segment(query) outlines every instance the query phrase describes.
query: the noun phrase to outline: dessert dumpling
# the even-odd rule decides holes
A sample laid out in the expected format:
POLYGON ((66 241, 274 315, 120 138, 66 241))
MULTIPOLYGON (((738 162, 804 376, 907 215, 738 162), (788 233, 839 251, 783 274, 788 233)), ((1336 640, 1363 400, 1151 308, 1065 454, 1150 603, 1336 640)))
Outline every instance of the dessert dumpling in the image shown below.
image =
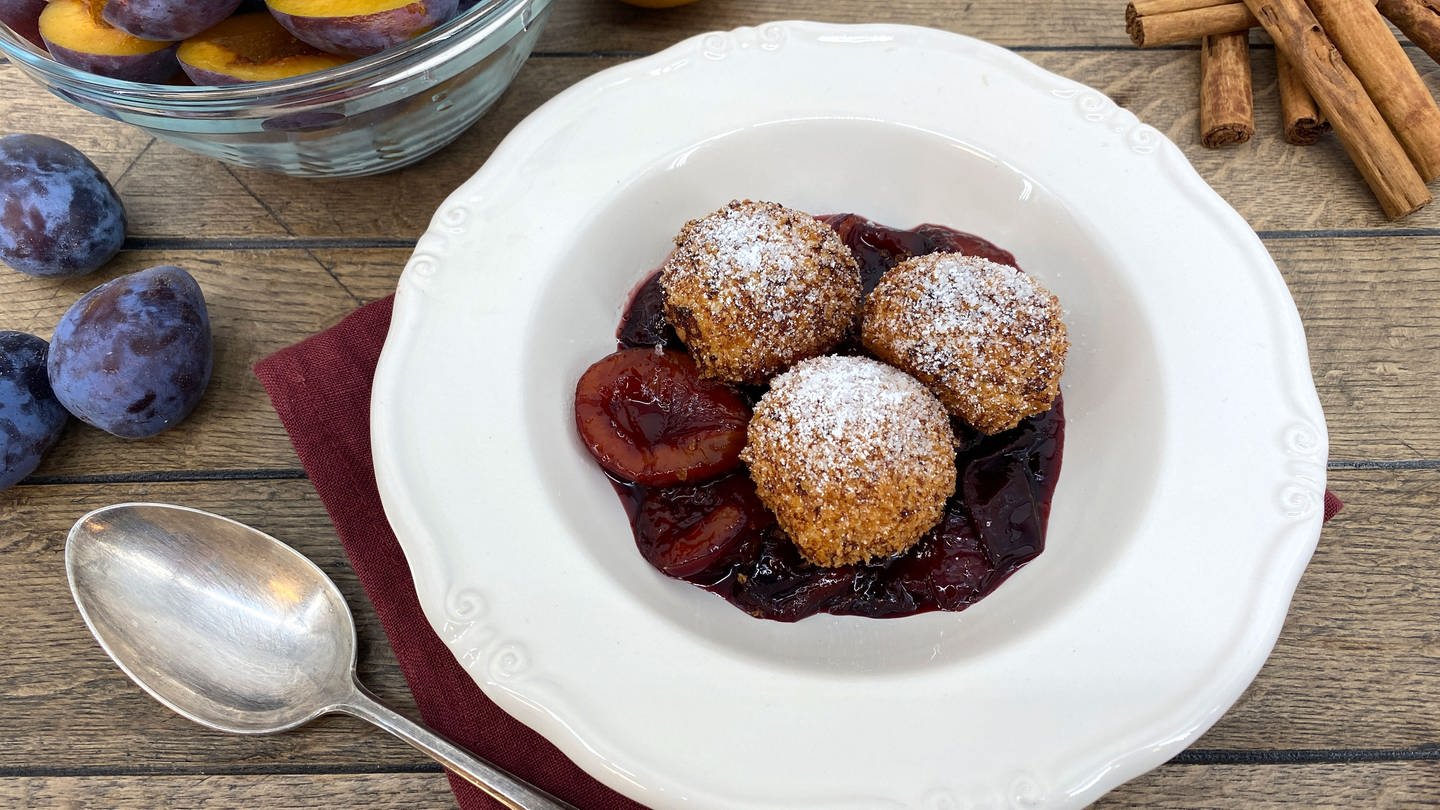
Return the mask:
POLYGON ((1049 410, 1059 393, 1059 383, 1069 345, 1058 299, 1032 277, 1013 267, 981 258, 951 253, 936 253, 907 259, 887 272, 866 300, 862 322, 862 345, 876 357, 912 375, 930 387, 953 415, 986 434, 995 434, 1015 427, 1023 418, 1049 410))
POLYGON ((747 463, 761 501, 775 514, 778 523, 806 559, 820 566, 838 566, 888 556, 909 548, 939 521, 956 484, 954 439, 949 417, 941 403, 925 386, 906 373, 869 358, 850 356, 826 356, 804 360, 773 380, 769 390, 756 405, 741 458, 747 463))
POLYGON ((834 230, 811 215, 770 202, 738 201, 685 225, 661 271, 666 316, 705 376, 735 383, 759 384, 798 361, 828 352, 852 333, 860 312, 861 286, 857 262, 834 230))

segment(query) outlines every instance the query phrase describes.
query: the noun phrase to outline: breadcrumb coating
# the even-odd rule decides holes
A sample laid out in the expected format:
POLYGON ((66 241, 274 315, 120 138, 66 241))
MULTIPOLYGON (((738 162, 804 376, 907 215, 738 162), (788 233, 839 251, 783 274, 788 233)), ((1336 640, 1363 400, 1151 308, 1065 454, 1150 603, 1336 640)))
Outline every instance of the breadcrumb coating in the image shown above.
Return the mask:
POLYGON ((946 408, 924 385, 902 371, 862 356, 827 356, 803 360, 778 377, 756 405, 741 458, 747 463, 758 494, 804 557, 816 565, 834 567, 889 556, 909 548, 939 522, 956 485, 954 438, 946 408))
POLYGON ((1056 399, 1069 345, 1059 300, 1032 277, 1015 268, 985 259, 952 253, 938 253, 906 259, 886 273, 865 302, 862 324, 862 345, 875 356, 912 375, 930 387, 951 413, 978 430, 992 435, 1015 427, 1023 418, 1049 410, 1056 399))
POLYGON ((773 203, 742 200, 686 224, 676 238, 676 247, 661 269, 661 283, 665 296, 665 313, 704 376, 734 383, 760 384, 797 361, 825 353, 844 341, 856 327, 861 307, 861 285, 857 260, 832 228, 810 215, 773 203))

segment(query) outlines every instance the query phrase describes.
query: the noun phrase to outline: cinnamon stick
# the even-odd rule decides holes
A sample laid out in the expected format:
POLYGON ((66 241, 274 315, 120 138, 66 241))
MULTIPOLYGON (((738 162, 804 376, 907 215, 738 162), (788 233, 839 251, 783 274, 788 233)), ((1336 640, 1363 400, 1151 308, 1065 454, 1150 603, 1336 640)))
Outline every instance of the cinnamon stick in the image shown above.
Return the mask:
POLYGON ((1137 13, 1131 17, 1130 10, 1134 4, 1127 8, 1127 32, 1135 45, 1142 48, 1154 47, 1199 39, 1208 35, 1245 31, 1259 23, 1243 3, 1229 2, 1221 4, 1197 7, 1178 11, 1148 14, 1137 13))
POLYGON ((1440 108, 1382 16, 1367 0, 1309 0, 1309 5, 1344 60, 1357 77, 1404 148, 1424 181, 1440 178, 1440 108))
POLYGON ((1200 125, 1202 146, 1212 148, 1248 142, 1254 134, 1253 97, 1248 45, 1249 35, 1248 30, 1203 37, 1201 47, 1200 125))
POLYGON ((1246 4, 1299 74, 1388 217, 1395 219, 1408 215, 1429 203, 1432 199, 1423 181, 1363 86, 1347 66, 1304 0, 1245 0, 1246 4))
POLYGON ((1131 16, 1145 16, 1179 12, 1224 5, 1243 4, 1240 0, 1131 0, 1127 6, 1127 19, 1131 16))
MULTIPOLYGON (((1196 40, 1208 35, 1232 32, 1260 25, 1241 0, 1134 0, 1126 6, 1126 29, 1133 43, 1140 47, 1154 47, 1196 40)), ((1429 42, 1433 43, 1435 50, 1426 52, 1440 62, 1440 20, 1432 15, 1440 14, 1440 0, 1387 0, 1393 4, 1403 4, 1422 7, 1416 13, 1416 27, 1428 27, 1429 42)))
POLYGON ((1440 3, 1435 0, 1379 0, 1377 7, 1381 14, 1390 20, 1409 40, 1428 54, 1434 60, 1440 63, 1440 3))
POLYGON ((1331 128, 1301 79, 1295 72, 1289 60, 1277 49, 1275 53, 1282 122, 1283 137, 1289 143, 1297 145, 1309 145, 1318 141, 1321 136, 1331 128))

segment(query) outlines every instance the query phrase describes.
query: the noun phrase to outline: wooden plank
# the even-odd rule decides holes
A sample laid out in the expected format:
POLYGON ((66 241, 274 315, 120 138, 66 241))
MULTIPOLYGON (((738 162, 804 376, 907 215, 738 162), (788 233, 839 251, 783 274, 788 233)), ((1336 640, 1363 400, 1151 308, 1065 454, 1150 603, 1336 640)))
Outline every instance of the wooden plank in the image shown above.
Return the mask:
MULTIPOLYGON (((49 337, 55 323, 72 301, 101 280, 157 263, 177 263, 194 273, 206 293, 216 336, 216 368, 211 387, 196 414, 173 430, 147 440, 125 441, 76 422, 36 474, 47 477, 108 475, 187 469, 298 469, 298 461, 250 368, 259 359, 332 324, 359 305, 390 293, 410 252, 405 249, 148 251, 128 251, 100 275, 62 282, 0 272, 0 325, 49 337)), ((1308 332, 1314 374, 1329 421, 1332 459, 1440 459, 1440 413, 1431 405, 1440 399, 1440 237, 1403 237, 1375 242, 1351 239, 1277 239, 1268 245, 1293 291, 1308 332)))
MULTIPOLYGON (((78 515, 108 502, 154 499, 219 511, 290 542, 336 577, 355 610, 363 640, 364 680, 393 703, 409 705, 370 608, 361 597, 314 492, 305 480, 176 484, 19 487, 0 495, 0 616, 0 648, 8 651, 0 676, 0 750, 11 769, 84 768, 124 761, 127 768, 163 771, 195 762, 201 751, 206 767, 222 771, 280 767, 286 763, 349 768, 424 762, 416 754, 347 718, 331 718, 299 731, 268 738, 240 738, 206 731, 154 704, 122 676, 88 636, 71 603, 63 572, 63 536, 78 515)), ((1424 573, 1440 568, 1440 471, 1355 470, 1336 473, 1331 485, 1350 505, 1325 532, 1319 550, 1304 577, 1278 647, 1252 688, 1196 747, 1204 749, 1406 749, 1440 743, 1440 640, 1433 617, 1440 614, 1440 591, 1425 586, 1424 573)))
POLYGON ((1348 503, 1346 509, 1324 530, 1317 550, 1299 586, 1276 649, 1250 688, 1225 717, 1195 745, 1199 748, 1355 748, 1400 749, 1440 743, 1440 631, 1435 620, 1440 614, 1440 590, 1428 585, 1440 559, 1434 539, 1440 532, 1440 474, 1433 470, 1346 470, 1331 472, 1329 487, 1348 503))
MULTIPOLYGON (((555 58, 531 60, 522 70, 514 84, 487 115, 451 145, 412 167, 378 177, 335 179, 296 178, 225 166, 162 142, 156 143, 116 187, 134 215, 133 233, 144 236, 277 236, 415 239, 424 231, 437 207, 453 189, 478 170, 505 134, 547 99, 589 74, 626 60, 617 58, 555 58), (197 218, 191 207, 198 204, 206 213, 202 231, 190 226, 197 218), (192 197, 191 190, 200 196, 224 195, 225 205, 192 197)), ((77 126, 117 126, 73 110, 54 109, 77 126)), ((47 108, 63 107, 58 101, 46 101, 47 108)), ((0 69, 0 89, 8 77, 0 69)), ((39 103, 28 96, 21 104, 39 103)))
POLYGON ((1021 14, 1013 4, 932 0, 905 0, 878 5, 864 0, 796 0, 779 4, 765 0, 704 0, 685 7, 662 11, 637 9, 614 0, 584 0, 580 2, 557 2, 537 49, 539 53, 575 53, 659 50, 687 36, 742 26, 752 26, 779 19, 799 19, 838 23, 903 23, 957 31, 1008 46, 1132 46, 1124 29, 1124 4, 1094 0, 1064 3, 1047 0, 1026 3, 1021 14))
POLYGON ((1289 285, 1306 330, 1313 373, 1330 430, 1330 457, 1334 460, 1380 459, 1410 461, 1440 458, 1440 428, 1433 403, 1440 401, 1440 237, 1402 237, 1386 239, 1275 239, 1266 244, 1289 285))
MULTIPOLYGON (((215 368, 210 386, 196 411, 185 421, 161 435, 143 440, 123 440, 75 421, 39 471, 39 475, 90 475, 148 470, 263 468, 298 469, 299 465, 287 437, 250 367, 259 359, 332 324, 368 299, 357 295, 329 273, 325 259, 305 250, 126 252, 99 274, 65 281, 34 278, 11 272, 0 273, 0 327, 32 332, 48 339, 56 322, 73 301, 99 282, 155 264, 178 264, 193 273, 205 293, 215 341, 215 368)), ((390 262, 392 278, 397 276, 409 251, 392 251, 371 257, 371 263, 390 262)))
POLYGON ((365 599, 312 487, 304 480, 142 485, 86 485, 55 487, 19 487, 0 494, 0 616, 0 649, 7 651, 0 669, 0 749, 4 768, 55 769, 78 765, 122 764, 128 769, 189 768, 202 761, 209 768, 238 768, 288 763, 309 768, 411 766, 424 761, 408 746, 356 719, 328 715, 298 731, 264 737, 244 737, 211 731, 178 716, 143 694, 107 657, 87 631, 70 597, 63 560, 65 536, 73 522, 87 511, 114 502, 155 500, 216 511, 271 533, 309 556, 338 583, 355 615, 360 646, 360 679, 385 701, 415 718, 414 705, 370 604, 365 599))
MULTIPOLYGON (((0 779, 0 803, 16 808, 146 808, 260 807, 276 810, 341 806, 358 810, 412 810, 455 807, 445 776, 438 773, 328 774, 276 774, 138 777, 130 776, 41 776, 0 779)), ((1276 810, 1365 807, 1380 810, 1433 807, 1433 797, 1440 794, 1440 769, 1434 762, 1396 762, 1392 763, 1314 764, 1283 766, 1166 765, 1114 790, 1094 805, 1095 810, 1276 810)))
POLYGON ((1230 810, 1279 810, 1337 808, 1372 808, 1376 810, 1435 807, 1435 797, 1440 795, 1440 764, 1432 762, 1404 762, 1270 766, 1166 765, 1115 790, 1093 806, 1095 810, 1230 810))
POLYGON ((255 776, 216 775, 161 777, 105 776, 49 776, 0 779, 0 805, 15 808, 67 808, 109 808, 113 810, 133 810, 254 807, 278 810, 321 808, 352 808, 356 810, 415 810, 419 808, 453 808, 456 804, 442 773, 331 774, 274 774, 255 776))
MULTIPOLYGON (((494 110, 453 145, 414 167, 380 177, 343 180, 298 179, 227 167, 161 142, 149 144, 122 125, 86 113, 32 87, 9 65, 0 65, 0 118, 19 121, 24 129, 65 138, 97 149, 96 161, 113 178, 130 209, 134 236, 168 238, 314 236, 377 239, 415 239, 445 196, 479 167, 505 133, 546 99, 593 72, 620 63, 623 58, 533 58, 494 110)), ((1177 142, 1202 176, 1259 231, 1390 227, 1334 137, 1310 147, 1288 146, 1280 137, 1274 70, 1268 48, 1255 48, 1257 136, 1249 144, 1232 149, 1206 150, 1196 142, 1198 57, 1194 50, 1139 51, 1123 49, 1092 51, 1027 51, 1023 55, 1041 66, 1099 88, 1177 142)), ((1440 228, 1440 207, 1432 206, 1402 221, 1406 228, 1440 228)), ((1440 87, 1440 67, 1411 49, 1430 87, 1440 87)))

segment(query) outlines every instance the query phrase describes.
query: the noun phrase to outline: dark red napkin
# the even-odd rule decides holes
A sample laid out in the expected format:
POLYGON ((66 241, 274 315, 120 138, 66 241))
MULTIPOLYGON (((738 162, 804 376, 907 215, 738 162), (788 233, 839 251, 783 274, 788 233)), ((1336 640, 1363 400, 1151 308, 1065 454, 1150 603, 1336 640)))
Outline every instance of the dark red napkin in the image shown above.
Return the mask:
MULTIPOLYGON (((433 631, 420 608, 406 561, 383 513, 374 476, 369 437, 369 400, 375 369, 389 326, 393 300, 387 297, 359 309, 333 327, 263 359, 254 367, 334 524, 347 555, 379 617, 426 724, 484 758, 584 810, 636 809, 642 806, 616 794, 584 773, 542 737, 502 711, 486 698, 433 631)), ((449 780, 463 810, 502 807, 453 774, 449 780)), ((1326 491, 1323 515, 1328 520, 1341 510, 1341 500, 1326 491)))
MULTIPOLYGON (((615 793, 586 774, 542 737, 504 712, 486 698, 434 632, 421 610, 407 563, 383 512, 373 472, 369 432, 369 401, 374 373, 390 322, 392 298, 384 298, 358 310, 333 327, 259 361, 253 370, 266 390, 311 480, 324 504, 355 572, 377 613, 426 725, 502 768, 581 808, 638 810, 642 806, 615 793)), ((452 773, 449 779, 461 809, 471 810, 503 807, 452 773)))

